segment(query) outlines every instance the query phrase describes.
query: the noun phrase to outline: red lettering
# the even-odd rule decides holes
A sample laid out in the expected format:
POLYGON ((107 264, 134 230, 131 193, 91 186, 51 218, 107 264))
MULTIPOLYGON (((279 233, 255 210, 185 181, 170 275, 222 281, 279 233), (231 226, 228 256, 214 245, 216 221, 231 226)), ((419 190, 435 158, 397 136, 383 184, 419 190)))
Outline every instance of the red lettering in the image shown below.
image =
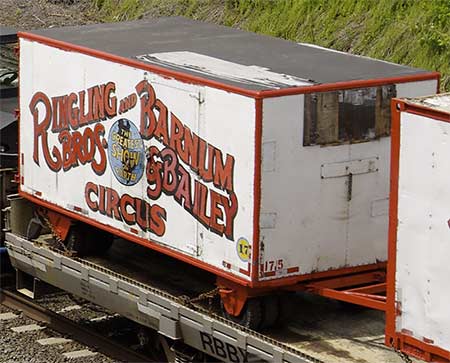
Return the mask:
POLYGON ((114 82, 108 82, 104 87, 104 95, 106 95, 106 97, 104 97, 104 108, 105 112, 109 119, 110 118, 115 117, 117 114, 117 97, 111 95, 115 92, 116 87, 114 82))
POLYGON ((191 211, 192 207, 191 194, 190 187, 191 189, 191 179, 189 174, 179 163, 177 169, 179 176, 180 174, 178 185, 174 198, 180 205, 184 205, 185 210, 191 211))
POLYGON ((233 183, 234 159, 235 158, 227 153, 225 165, 223 165, 222 160, 222 153, 219 149, 215 149, 215 161, 214 166, 215 164, 214 177, 213 184, 218 188, 231 192, 234 190, 233 183))
POLYGON ((118 193, 113 189, 106 187, 106 215, 109 217, 113 217, 117 220, 121 221, 121 216, 119 210, 119 201, 120 201, 118 193))
POLYGON ((225 236, 230 240, 234 241, 234 220, 237 213, 238 207, 238 201, 235 193, 233 191, 229 196, 229 200, 226 196, 221 196, 226 218, 226 223, 224 231, 225 236))
POLYGON ((91 210, 95 212, 98 211, 98 203, 92 200, 91 198, 91 194, 94 193, 97 197, 98 193, 98 186, 90 182, 88 182, 85 187, 85 199, 88 206, 91 210))
POLYGON ((139 199, 135 199, 136 217, 136 221, 139 226, 143 231, 147 231, 149 227, 150 223, 150 219, 149 217, 150 213, 149 209, 150 207, 148 203, 147 203, 143 200, 139 199))
POLYGON ((202 140, 194 133, 192 133, 190 129, 185 125, 184 136, 184 148, 182 152, 179 152, 181 158, 186 164, 190 165, 192 170, 198 171, 198 166, 199 160, 198 155, 199 143, 199 139, 202 140))
POLYGON ((151 146, 148 152, 149 153, 147 163, 146 170, 147 184, 148 182, 147 192, 147 196, 152 199, 158 199, 161 194, 162 180, 161 174, 162 164, 154 159, 159 155, 159 151, 157 147, 151 146))
POLYGON ((93 110, 92 113, 93 119, 98 120, 102 120, 106 119, 105 114, 105 103, 104 99, 105 91, 105 85, 101 85, 100 87, 98 86, 93 87, 93 107, 92 105, 93 110))
POLYGON ((61 167, 61 156, 58 150, 53 149, 52 153, 54 160, 51 156, 49 151, 47 131, 49 127, 52 114, 51 104, 47 96, 41 92, 37 92, 32 99, 29 106, 31 112, 33 116, 34 132, 34 145, 33 158, 36 164, 39 165, 39 139, 41 140, 43 155, 44 153, 44 158, 49 168, 53 171, 59 171, 61 167), (45 115, 40 123, 39 121, 39 111, 37 107, 39 103, 42 103, 45 109, 45 115))
POLYGON ((211 200, 211 204, 210 202, 211 207, 210 226, 211 231, 221 236, 222 236, 224 228, 224 226, 223 225, 219 223, 219 221, 223 221, 223 213, 220 207, 218 206, 222 205, 223 199, 222 201, 222 196, 218 193, 212 190, 210 192, 211 200))
MULTIPOLYGON (((79 111, 78 107, 74 106, 77 102, 77 96, 75 93, 71 93, 68 97, 67 102, 67 106, 69 110, 68 115, 68 123, 71 125, 75 125, 79 123, 79 111)), ((68 125, 67 123, 63 125, 61 125, 61 129, 68 129, 68 125)))
POLYGON ((78 93, 79 101, 79 117, 78 121, 79 125, 85 125, 89 122, 88 121, 89 110, 87 114, 85 114, 85 101, 86 91, 83 90, 78 93))
POLYGON ((72 151, 72 139, 70 131, 64 130, 59 135, 58 139, 62 146, 62 154, 63 170, 66 171, 70 169, 76 162, 74 155, 72 151))
POLYGON ((208 229, 210 224, 209 221, 209 217, 207 216, 207 212, 206 210, 207 206, 208 192, 208 188, 204 185, 201 183, 199 183, 199 189, 198 187, 199 195, 197 201, 199 205, 198 208, 198 220, 204 225, 205 225, 208 229))
POLYGON ((164 145, 169 146, 169 139, 167 119, 167 109, 165 105, 158 99, 157 99, 155 103, 155 107, 158 111, 159 113, 156 128, 154 132, 154 137, 159 139, 164 145))
POLYGON ((136 219, 136 215, 133 211, 133 213, 129 213, 127 208, 130 206, 131 208, 135 203, 134 198, 127 194, 125 194, 121 197, 120 202, 120 209, 123 220, 129 225, 134 225, 136 219))
POLYGON ((166 195, 172 195, 175 191, 177 187, 178 183, 176 172, 176 167, 178 163, 176 154, 173 150, 169 148, 165 148, 165 149, 161 151, 160 156, 163 161, 162 178, 162 187, 166 195))
POLYGON ((98 150, 100 155, 99 162, 94 157, 91 165, 92 169, 97 175, 101 175, 105 172, 107 163, 107 158, 105 149, 107 145, 107 143, 103 136, 104 136, 105 132, 105 127, 99 123, 95 125, 94 131, 96 150, 98 150))
POLYGON ((154 233, 158 236, 164 235, 165 231, 166 210, 158 205, 151 205, 144 200, 138 198, 134 198, 127 194, 120 196, 118 192, 111 188, 105 187, 101 185, 97 185, 89 181, 85 187, 85 198, 87 206, 94 212, 98 211, 102 214, 117 220, 123 221, 129 225, 137 224, 144 232, 149 231, 154 233), (98 202, 92 199, 92 195, 98 196, 98 202), (106 202, 106 212, 104 207, 106 202), (130 213, 129 208, 133 209, 130 213))
POLYGON ((208 144, 202 139, 200 139, 199 148, 199 170, 198 172, 200 177, 206 182, 211 182, 213 179, 213 165, 214 151, 214 147, 208 144), (208 164, 209 165, 205 166, 206 158, 206 154, 208 154, 208 164), (206 146, 209 149, 206 153, 206 146))
POLYGON ((140 122, 140 130, 141 136, 145 139, 150 139, 153 135, 153 133, 156 127, 156 117, 153 111, 154 106, 156 98, 154 90, 152 86, 144 79, 135 86, 136 91, 140 98, 140 115, 141 113, 140 122))
POLYGON ((99 212, 104 215, 106 214, 105 201, 105 187, 101 186, 100 185, 99 191, 100 189, 99 200, 99 212))
POLYGON ((166 210, 158 205, 153 205, 151 209, 151 219, 150 228, 153 233, 154 233, 158 236, 163 236, 165 233, 166 210))

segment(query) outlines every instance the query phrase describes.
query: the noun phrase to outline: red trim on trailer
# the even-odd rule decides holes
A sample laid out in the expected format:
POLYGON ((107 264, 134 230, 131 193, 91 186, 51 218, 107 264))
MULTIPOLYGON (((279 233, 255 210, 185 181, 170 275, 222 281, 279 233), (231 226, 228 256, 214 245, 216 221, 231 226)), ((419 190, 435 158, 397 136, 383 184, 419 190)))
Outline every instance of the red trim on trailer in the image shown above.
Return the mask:
POLYGON ((263 277, 272 277, 276 275, 276 272, 274 271, 271 271, 263 273, 263 277))
POLYGON ((189 83, 205 85, 255 98, 263 98, 274 97, 323 91, 329 91, 333 90, 375 86, 384 84, 399 83, 403 83, 413 81, 430 80, 435 79, 439 82, 440 72, 427 72, 419 74, 382 78, 376 79, 347 81, 307 86, 302 86, 279 89, 258 91, 250 90, 207 79, 202 77, 191 75, 172 70, 168 70, 162 67, 144 63, 143 62, 82 46, 77 45, 35 34, 24 32, 18 32, 18 37, 46 44, 67 51, 73 51, 122 64, 150 71, 165 76, 189 83))
POLYGON ((239 272, 247 276, 250 276, 250 271, 248 270, 244 270, 246 269, 239 268, 239 272))
POLYGON ((402 111, 417 115, 435 119, 436 120, 447 122, 450 122, 450 113, 420 105, 397 99, 393 99, 393 103, 394 101, 398 104, 402 111))
POLYGON ((81 221, 114 234, 120 237, 131 241, 178 259, 182 261, 203 269, 216 275, 221 276, 234 282, 246 286, 250 285, 250 281, 243 279, 204 262, 177 251, 172 250, 163 246, 152 240, 148 239, 144 239, 130 234, 114 227, 108 226, 96 221, 97 220, 76 213, 54 204, 40 199, 33 196, 24 191, 20 190, 19 195, 30 200, 32 202, 74 219, 81 221))
POLYGON ((306 274, 293 276, 288 276, 277 279, 267 280, 258 281, 253 287, 281 287, 287 290, 298 290, 298 286, 295 285, 302 283, 330 277, 345 277, 344 275, 368 271, 377 270, 384 270, 386 267, 386 262, 380 262, 372 264, 341 268, 318 272, 314 272, 306 274))
POLYGON ((410 355, 428 362, 443 363, 450 363, 450 352, 436 346, 432 344, 420 340, 413 337, 409 335, 399 333, 401 334, 397 334, 396 339, 399 348, 404 352, 410 355))
POLYGON ((390 190, 389 221, 388 244, 387 282, 386 297, 386 318, 385 341, 386 345, 390 346, 394 344, 395 330, 395 323, 397 308, 395 298, 395 277, 396 255, 396 242, 397 226, 398 222, 397 218, 399 165, 400 141, 400 112, 397 108, 398 100, 394 99, 391 102, 391 150, 390 173, 390 190))
POLYGON ((254 206, 253 213, 253 241, 251 253, 252 262, 251 273, 252 287, 255 282, 259 281, 260 271, 260 262, 259 255, 260 251, 259 247, 260 229, 260 219, 261 197, 261 165, 262 159, 261 155, 262 135, 263 100, 259 99, 255 99, 255 135, 254 166, 254 193, 253 198, 254 206))
POLYGON ((300 94, 298 93, 305 94, 315 92, 331 91, 336 90, 378 86, 386 84, 396 84, 416 81, 433 80, 433 79, 437 80, 438 86, 439 88, 440 72, 426 72, 428 73, 417 74, 406 76, 391 77, 375 79, 347 81, 306 86, 269 90, 263 90, 258 92, 260 97, 264 98, 285 96, 289 95, 300 94))
POLYGON ((415 104, 408 101, 397 99, 393 99, 391 103, 392 126, 391 139, 391 176, 390 197, 389 220, 388 257, 387 280, 387 300, 386 319, 385 344, 396 348, 415 357, 431 362, 450 363, 450 352, 445 350, 430 343, 430 339, 426 338, 422 341, 416 338, 412 337, 413 333, 404 329, 400 332, 396 332, 396 317, 401 314, 401 306, 395 301, 396 289, 396 262, 398 215, 398 198, 400 147, 401 126, 400 122, 401 118, 401 112, 405 112, 434 119, 439 121, 450 122, 450 117, 449 113, 415 104))

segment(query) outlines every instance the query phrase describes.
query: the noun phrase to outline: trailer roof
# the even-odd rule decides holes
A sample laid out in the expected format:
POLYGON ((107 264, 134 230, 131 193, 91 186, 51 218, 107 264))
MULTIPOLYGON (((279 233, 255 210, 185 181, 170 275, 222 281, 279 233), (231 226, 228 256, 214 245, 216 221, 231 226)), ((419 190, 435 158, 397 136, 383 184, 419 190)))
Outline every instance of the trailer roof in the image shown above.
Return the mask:
POLYGON ((450 114, 450 93, 445 93, 423 97, 411 98, 407 99, 409 103, 416 104, 414 105, 424 106, 431 109, 440 111, 445 113, 450 114))
POLYGON ((0 25, 0 44, 5 44, 15 42, 17 41, 17 32, 15 29, 0 25))
POLYGON ((353 55, 306 44, 302 44, 222 26, 196 21, 181 17, 165 17, 138 21, 35 30, 31 33, 120 56, 158 65, 193 75, 250 90, 266 90, 318 84, 408 76, 429 73, 423 70, 353 55))

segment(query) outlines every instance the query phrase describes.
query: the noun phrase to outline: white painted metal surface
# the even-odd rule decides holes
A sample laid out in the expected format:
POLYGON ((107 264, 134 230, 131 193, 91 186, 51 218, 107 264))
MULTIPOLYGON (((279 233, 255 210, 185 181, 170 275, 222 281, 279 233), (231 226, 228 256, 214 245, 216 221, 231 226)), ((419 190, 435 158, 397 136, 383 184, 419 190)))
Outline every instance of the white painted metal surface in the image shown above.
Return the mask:
POLYGON ((248 258, 242 258, 237 251, 237 241, 244 241, 247 248, 253 243, 253 199, 255 103, 253 99, 212 88, 189 84, 109 61, 21 39, 20 85, 21 89, 20 151, 22 155, 21 174, 24 178, 21 190, 106 226, 122 230, 145 241, 151 240, 158 244, 248 279, 248 275, 238 270, 249 271, 248 258))
MULTIPOLYGON (((387 255, 390 137, 384 137, 367 142, 326 146, 303 146, 304 110, 304 96, 298 95, 263 100, 262 195, 260 223, 262 247, 261 258, 266 279, 369 264, 387 260, 387 255), (351 199, 348 201, 350 172, 352 176, 351 199)), ((436 91, 436 80, 396 84, 397 96, 425 95, 436 91)))
MULTIPOLYGON (((448 260, 450 253, 450 195, 449 191, 450 179, 450 164, 448 160, 450 153, 450 123, 402 111, 400 121, 400 149, 399 172, 396 277, 396 296, 401 312, 396 321, 396 332, 409 332, 414 337, 450 351, 450 315, 448 309, 450 305, 450 290, 447 285, 450 274, 450 267, 448 260)), ((442 105, 450 114, 450 107, 442 105)), ((433 102, 437 99, 426 99, 433 102)))

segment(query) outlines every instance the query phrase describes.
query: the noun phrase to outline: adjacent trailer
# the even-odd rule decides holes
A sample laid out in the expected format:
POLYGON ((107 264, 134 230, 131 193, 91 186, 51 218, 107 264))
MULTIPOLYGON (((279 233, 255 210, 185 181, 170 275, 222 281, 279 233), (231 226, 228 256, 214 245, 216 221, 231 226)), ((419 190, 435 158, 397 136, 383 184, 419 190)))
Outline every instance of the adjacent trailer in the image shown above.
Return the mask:
MULTIPOLYGON (((274 322, 274 299, 259 298, 280 289, 297 289, 299 283, 380 269, 385 266, 387 251, 390 135, 390 102, 392 97, 412 97, 435 93, 438 87, 439 74, 334 51, 307 44, 300 44, 182 18, 162 18, 143 21, 20 32, 20 194, 38 205, 40 218, 67 247, 83 254, 104 250, 112 243, 106 232, 100 237, 91 230, 96 228, 161 252, 213 273, 217 276, 225 314, 253 328, 258 328, 262 315, 274 322)), ((311 288, 334 297, 322 284, 311 288)), ((382 302, 368 303, 383 310, 382 302)), ((361 302, 365 295, 360 292, 355 301, 361 302)))
POLYGON ((386 343, 424 360, 435 362, 450 362, 450 293, 448 281, 450 270, 448 259, 450 255, 450 165, 447 158, 450 153, 450 93, 420 98, 393 99, 392 158, 388 275, 388 299, 386 343))

